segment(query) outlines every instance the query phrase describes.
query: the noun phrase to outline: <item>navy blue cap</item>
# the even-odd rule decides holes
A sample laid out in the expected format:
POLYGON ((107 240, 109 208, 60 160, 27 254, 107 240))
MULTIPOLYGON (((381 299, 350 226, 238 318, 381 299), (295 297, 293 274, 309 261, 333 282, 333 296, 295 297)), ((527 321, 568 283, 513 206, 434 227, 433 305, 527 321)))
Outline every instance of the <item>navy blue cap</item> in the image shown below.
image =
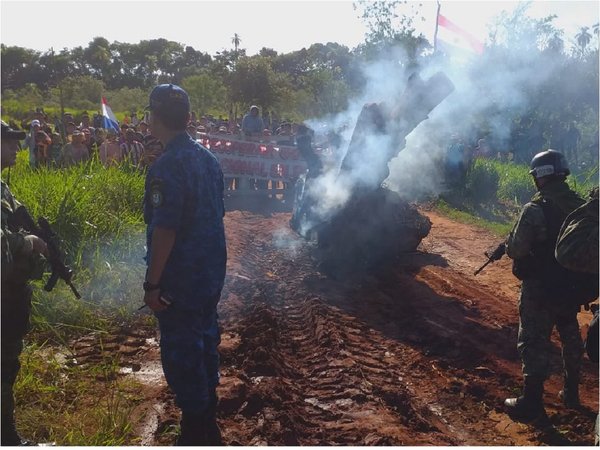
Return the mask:
POLYGON ((189 97, 185 90, 178 86, 173 84, 162 84, 155 87, 152 91, 149 98, 149 105, 145 108, 148 110, 165 110, 163 109, 171 110, 184 109, 189 113, 190 106, 189 97))

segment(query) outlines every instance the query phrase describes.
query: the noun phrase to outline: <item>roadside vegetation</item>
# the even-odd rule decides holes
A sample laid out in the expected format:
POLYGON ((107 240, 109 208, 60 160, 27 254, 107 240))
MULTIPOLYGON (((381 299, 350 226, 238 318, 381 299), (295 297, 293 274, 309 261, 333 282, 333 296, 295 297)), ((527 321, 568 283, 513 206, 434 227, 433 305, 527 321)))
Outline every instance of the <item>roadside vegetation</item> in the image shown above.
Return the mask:
MULTIPOLYGON (((486 159, 476 159, 467 173, 464 186, 455 189, 443 195, 436 201, 435 205, 438 210, 447 216, 463 223, 474 224, 487 229, 501 237, 505 237, 510 231, 523 205, 529 201, 536 192, 535 186, 527 165, 486 159)), ((576 174, 571 174, 567 179, 568 185, 586 199, 591 189, 598 185, 598 166, 576 174)))
MULTIPOLYGON (((104 356, 97 362, 79 365, 69 356, 73 354, 72 341, 80 336, 95 333, 102 339, 117 328, 139 321, 144 324, 154 321, 153 316, 136 313, 142 299, 140 293, 145 267, 143 259, 145 240, 141 205, 144 183, 144 175, 125 166, 106 168, 96 160, 65 170, 29 169, 27 151, 21 151, 10 173, 10 187, 14 195, 28 207, 33 218, 47 217, 54 230, 61 238, 61 246, 75 274, 73 281, 83 298, 77 300, 69 288, 60 279, 52 292, 44 292, 43 287, 48 276, 33 282, 34 290, 32 305, 32 332, 27 335, 21 360, 22 366, 15 388, 18 427, 26 437, 45 442, 55 442, 59 445, 131 445, 130 412, 140 399, 135 382, 116 376, 120 367, 115 356, 104 356)), ((1 175, 5 181, 9 173, 6 169, 1 175)))

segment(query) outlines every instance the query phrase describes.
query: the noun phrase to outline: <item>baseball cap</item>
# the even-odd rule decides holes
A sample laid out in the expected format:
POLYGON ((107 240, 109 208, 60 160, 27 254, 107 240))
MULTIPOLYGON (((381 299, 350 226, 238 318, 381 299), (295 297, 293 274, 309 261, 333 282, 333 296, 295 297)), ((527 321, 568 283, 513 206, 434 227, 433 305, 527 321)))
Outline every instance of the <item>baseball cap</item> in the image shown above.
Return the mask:
POLYGON ((148 110, 180 110, 182 109, 189 113, 190 106, 189 97, 185 90, 178 86, 173 84, 162 84, 155 87, 152 91, 149 98, 149 105, 145 108, 148 110))
POLYGON ((35 119, 31 121, 31 125, 32 127, 35 126, 41 126, 41 124, 39 120, 35 119))
POLYGON ((5 139, 12 139, 21 140, 25 139, 26 135, 27 134, 23 131, 17 130, 12 129, 6 122, 2 121, 1 122, 1 137, 5 139))

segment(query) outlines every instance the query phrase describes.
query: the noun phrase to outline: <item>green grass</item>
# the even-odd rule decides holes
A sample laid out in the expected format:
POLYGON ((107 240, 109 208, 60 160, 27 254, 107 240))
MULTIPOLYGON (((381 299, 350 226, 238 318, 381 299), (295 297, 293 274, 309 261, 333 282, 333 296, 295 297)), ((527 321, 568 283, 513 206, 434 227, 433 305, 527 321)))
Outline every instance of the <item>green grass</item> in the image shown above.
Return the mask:
MULTIPOLYGON (((18 152, 17 163, 10 173, 11 190, 17 199, 26 205, 33 217, 46 216, 61 240, 61 246, 67 261, 74 271, 73 281, 83 298, 77 301, 68 287, 60 279, 52 293, 43 292, 44 280, 34 282, 32 325, 35 332, 42 332, 44 339, 51 338, 61 342, 69 336, 95 330, 106 331, 115 323, 130 320, 141 301, 140 287, 145 269, 145 242, 142 206, 144 175, 125 166, 105 168, 96 158, 85 164, 62 170, 43 168, 33 170, 29 167, 27 151, 18 152)), ((5 169, 3 179, 8 175, 5 169)))
POLYGON ((133 438, 130 417, 132 410, 141 399, 136 393, 140 386, 130 380, 124 380, 116 376, 119 366, 117 360, 107 358, 99 364, 91 366, 82 366, 65 364, 65 358, 57 358, 56 347, 47 348, 42 344, 30 344, 25 349, 21 357, 22 368, 15 386, 17 427, 24 436, 38 442, 54 442, 58 445, 124 445, 133 438))
MULTIPOLYGON (((140 317, 136 310, 142 302, 141 284, 145 269, 145 240, 142 210, 144 175, 125 166, 106 168, 96 160, 64 170, 42 168, 33 171, 29 166, 27 151, 18 153, 17 163, 10 173, 11 190, 17 199, 27 206, 33 217, 46 216, 61 239, 61 246, 74 273, 73 281, 82 296, 81 300, 76 299, 69 288, 60 279, 51 293, 43 290, 45 279, 33 282, 32 317, 32 331, 27 337, 27 344, 21 357, 22 367, 15 386, 18 429, 28 438, 43 442, 55 442, 59 445, 103 445, 118 446, 132 443, 130 415, 139 398, 139 385, 115 375, 119 368, 117 359, 109 358, 86 366, 68 365, 58 361, 60 353, 69 353, 69 343, 75 337, 95 332, 102 335, 125 323, 153 321, 153 316, 140 317)), ((8 174, 3 171, 4 181, 8 174)))
POLYGON ((484 219, 472 212, 463 211, 455 208, 448 204, 445 200, 439 199, 435 205, 436 209, 443 214, 448 217, 459 222, 471 225, 475 225, 488 230, 499 237, 506 237, 512 228, 512 223, 508 222, 498 222, 484 219))
MULTIPOLYGON (((450 192, 437 201, 436 208, 441 212, 451 218, 461 222, 480 226, 500 236, 506 236, 510 231, 518 213, 524 204, 530 200, 536 191, 528 166, 494 160, 476 159, 467 174, 465 186, 458 191, 450 192)), ((570 187, 585 198, 593 187, 598 185, 598 168, 594 167, 581 174, 573 174, 566 179, 570 187)))

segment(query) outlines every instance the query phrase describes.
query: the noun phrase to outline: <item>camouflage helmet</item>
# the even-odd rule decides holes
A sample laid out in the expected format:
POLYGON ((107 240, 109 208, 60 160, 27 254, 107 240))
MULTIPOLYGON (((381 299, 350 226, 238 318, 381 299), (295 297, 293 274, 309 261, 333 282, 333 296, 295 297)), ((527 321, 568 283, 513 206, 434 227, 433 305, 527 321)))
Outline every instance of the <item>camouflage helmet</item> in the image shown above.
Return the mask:
POLYGON ((533 175, 536 179, 553 175, 562 175, 566 176, 570 174, 567 161, 564 155, 560 152, 552 149, 548 149, 535 155, 531 161, 529 174, 533 175))

